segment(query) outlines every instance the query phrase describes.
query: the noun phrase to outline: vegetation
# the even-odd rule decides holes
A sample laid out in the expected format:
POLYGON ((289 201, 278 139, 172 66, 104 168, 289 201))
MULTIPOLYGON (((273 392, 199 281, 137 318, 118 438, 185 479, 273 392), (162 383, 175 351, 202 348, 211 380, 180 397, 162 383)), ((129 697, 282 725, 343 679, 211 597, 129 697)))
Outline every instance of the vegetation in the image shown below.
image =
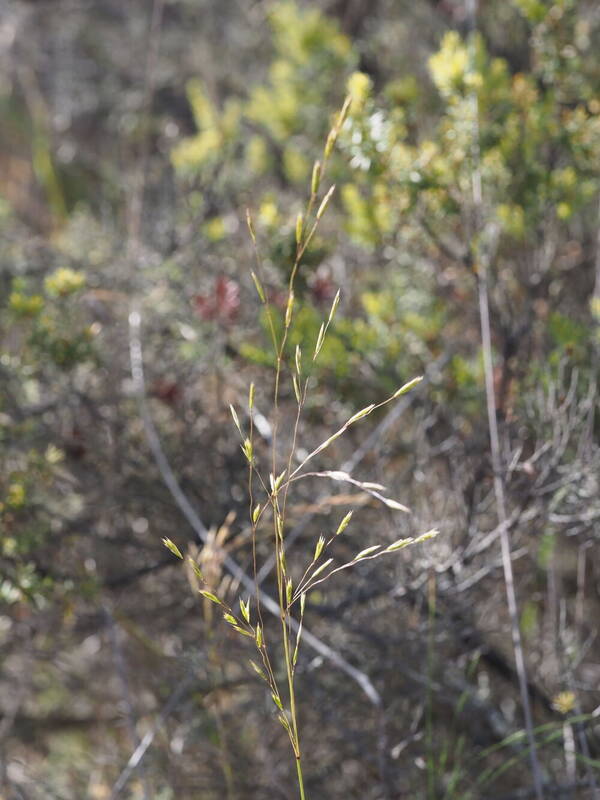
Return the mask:
POLYGON ((600 155, 600 17, 592 0, 513 0, 498 5, 464 2, 256 2, 181 0, 84 5, 10 3, 3 26, 0 224, 2 231, 0 314, 0 798, 398 798, 595 798, 599 795, 598 658, 600 475, 598 376, 600 337, 599 171, 600 155))

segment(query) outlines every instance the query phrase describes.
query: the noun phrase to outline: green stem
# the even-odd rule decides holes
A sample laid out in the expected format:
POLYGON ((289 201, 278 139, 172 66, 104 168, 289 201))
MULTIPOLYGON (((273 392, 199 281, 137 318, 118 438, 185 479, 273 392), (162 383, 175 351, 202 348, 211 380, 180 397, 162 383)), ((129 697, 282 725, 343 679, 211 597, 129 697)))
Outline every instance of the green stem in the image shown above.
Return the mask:
POLYGON ((301 755, 298 730, 296 707, 294 683, 292 664, 290 653, 288 628, 286 619, 283 613, 281 619, 282 623, 284 650, 288 683, 290 702, 290 712, 292 724, 293 742, 293 747, 295 756, 300 796, 301 800, 306 800, 305 795, 302 769, 301 762, 301 755))
POLYGON ((304 790, 302 770, 300 757, 296 757, 296 763, 298 778, 299 787, 301 800, 306 800, 306 796, 304 790))

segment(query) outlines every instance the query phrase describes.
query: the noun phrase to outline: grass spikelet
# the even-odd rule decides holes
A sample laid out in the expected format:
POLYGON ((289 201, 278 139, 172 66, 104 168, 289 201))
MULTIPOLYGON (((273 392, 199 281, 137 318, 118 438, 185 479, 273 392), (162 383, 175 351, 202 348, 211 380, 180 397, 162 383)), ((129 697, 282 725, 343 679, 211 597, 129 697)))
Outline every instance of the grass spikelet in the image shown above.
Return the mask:
POLYGON ((162 541, 163 545, 173 554, 180 559, 183 559, 183 555, 175 543, 171 539, 167 538, 163 538, 162 541))
POLYGON ((318 567, 311 576, 311 582, 329 566, 333 562, 333 558, 329 558, 318 567))
POLYGON ((376 407, 375 404, 371 404, 359 411, 355 414, 347 421, 346 426, 350 426, 351 425, 370 414, 374 409, 376 407))
POLYGON ((240 610, 243 617, 246 623, 250 623, 249 599, 245 602, 240 596, 239 600, 240 610))
POLYGON ((285 327, 289 328, 292 318, 295 297, 294 296, 294 292, 290 291, 287 302, 286 306, 285 319, 285 327))
POLYGON ((415 540, 411 537, 400 539, 388 546, 385 551, 387 553, 394 552, 414 543, 415 540))
POLYGON ((329 314, 327 325, 331 323, 334 317, 338 307, 340 299, 340 290, 338 289, 334 298, 329 314))
POLYGON ((415 545, 432 539, 439 535, 439 530, 435 529, 431 529, 417 537, 414 541, 415 545))
POLYGON ((369 555, 370 555, 381 548, 381 545, 373 545, 362 550, 355 556, 353 560, 357 561, 364 558, 369 555))
POLYGON ((304 218, 302 213, 300 212, 297 216, 296 220, 295 233, 296 242, 297 246, 300 246, 302 241, 303 228, 304 218))
POLYGON ((391 399, 395 399, 401 396, 409 391, 417 385, 423 380, 423 376, 418 376, 413 379, 405 384, 397 390, 394 394, 391 399))
POLYGON ((200 590, 200 594, 204 597, 212 602, 217 605, 223 605, 222 601, 218 597, 212 593, 206 590, 200 590))
POLYGON ((332 185, 324 197, 317 211, 316 216, 316 220, 319 221, 323 215, 335 190, 335 185, 332 185))
POLYGON ((258 676, 260 677, 268 683, 268 679, 265 673, 259 665, 251 659, 249 659, 249 662, 251 666, 258 676))
POLYGON ((238 416, 236 411, 233 405, 231 404, 230 403, 229 407, 231 415, 233 419, 235 425, 240 435, 243 439, 243 436, 238 416))
POLYGON ((335 533, 335 537, 339 535, 345 530, 349 523, 353 515, 353 511, 349 511, 344 517, 340 523, 335 533))
POLYGON ((322 323, 319 331, 313 357, 313 362, 317 358, 322 347, 324 341, 325 335, 325 325, 326 324, 322 323))
POLYGON ((312 173, 311 182, 311 194, 313 197, 317 194, 319 187, 321 175, 321 162, 317 160, 314 164, 312 173))
POLYGON ((321 534, 316 544, 316 545, 313 557, 313 562, 316 562, 322 553, 325 545, 325 537, 321 534))

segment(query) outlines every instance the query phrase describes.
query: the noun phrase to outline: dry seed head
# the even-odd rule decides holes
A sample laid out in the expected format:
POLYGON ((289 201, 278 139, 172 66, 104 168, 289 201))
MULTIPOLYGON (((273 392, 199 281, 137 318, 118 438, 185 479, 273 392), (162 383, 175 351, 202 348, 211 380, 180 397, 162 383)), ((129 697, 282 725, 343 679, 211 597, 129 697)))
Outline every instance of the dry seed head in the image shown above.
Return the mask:
POLYGON ((249 389, 248 402, 248 406, 250 411, 252 411, 254 404, 255 390, 255 386, 253 382, 251 382, 249 389))
POLYGON ((418 376, 405 384, 396 391, 392 397, 393 400, 409 391, 417 385, 423 380, 423 376, 418 376))
POLYGON ((237 429, 240 434, 242 437, 242 433, 240 424, 238 416, 236 411, 232 404, 229 405, 229 406, 232 417, 235 425, 237 429))
POLYGON ((262 647, 263 642, 262 629, 260 624, 257 624, 255 632, 255 637, 256 645, 258 649, 261 649, 262 647))
POLYGON ((279 696, 274 693, 271 694, 273 700, 275 704, 280 710, 281 711, 283 711, 283 706, 279 696))
POLYGON ((304 591, 301 595, 300 602, 301 616, 303 616, 305 607, 306 599, 306 594, 304 591))
POLYGON ((293 593, 293 588, 292 579, 290 578, 289 577, 286 583, 286 598, 288 606, 291 604, 293 593))
POLYGON ((171 539, 167 538, 163 538, 162 541, 163 545, 173 554, 178 558, 183 559, 183 555, 175 543, 171 539))
POLYGON ((333 185, 328 191, 324 197, 320 205, 316 215, 316 220, 320 220, 325 211, 330 200, 335 190, 335 185, 333 185))
POLYGON ((296 345, 295 354, 295 362, 296 372, 299 376, 301 373, 301 349, 299 345, 296 345))
POLYGON ((340 535, 344 531, 348 525, 352 517, 354 511, 350 511, 345 515, 337 529, 335 535, 336 536, 340 535))
POLYGON ((230 624, 236 627, 240 626, 236 618, 231 614, 227 612, 223 614, 223 618, 230 624))
POLYGON ((397 501, 390 498, 384 497, 380 495, 377 495, 379 500, 383 502, 389 508, 407 513, 409 513, 409 509, 405 506, 397 501))
POLYGON ((257 521, 261 511, 261 507, 260 504, 257 504, 254 509, 252 513, 252 522, 255 524, 257 521))

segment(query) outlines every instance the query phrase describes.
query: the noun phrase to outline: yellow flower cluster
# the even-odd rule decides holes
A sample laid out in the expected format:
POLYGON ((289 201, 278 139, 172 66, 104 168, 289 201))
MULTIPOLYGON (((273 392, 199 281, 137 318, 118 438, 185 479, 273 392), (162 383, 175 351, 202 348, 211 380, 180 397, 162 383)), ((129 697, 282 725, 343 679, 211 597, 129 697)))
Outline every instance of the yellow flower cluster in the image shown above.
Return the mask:
POLYGON ((73 293, 81 289, 85 284, 85 276, 83 272, 73 270, 69 268, 59 268, 49 275, 45 280, 45 287, 49 294, 56 296, 65 296, 73 293))

